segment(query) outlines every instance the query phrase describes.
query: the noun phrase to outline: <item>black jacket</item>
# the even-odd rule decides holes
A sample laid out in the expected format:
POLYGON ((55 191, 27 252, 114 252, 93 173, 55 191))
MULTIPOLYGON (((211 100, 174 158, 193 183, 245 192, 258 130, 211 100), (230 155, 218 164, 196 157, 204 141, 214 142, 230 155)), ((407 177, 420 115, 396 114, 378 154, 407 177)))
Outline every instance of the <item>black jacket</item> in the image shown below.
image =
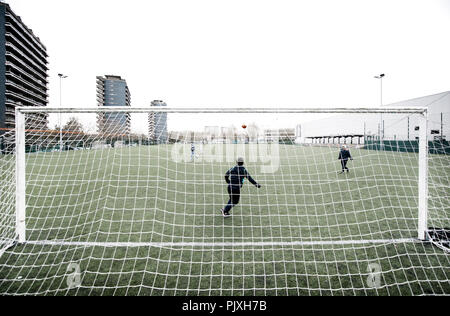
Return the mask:
POLYGON ((257 182, 251 177, 245 168, 246 167, 240 166, 235 166, 226 172, 225 177, 225 181, 232 186, 235 187, 241 188, 243 184, 244 179, 247 178, 253 185, 257 186, 257 182))
POLYGON ((342 150, 340 151, 338 159, 341 160, 345 160, 352 159, 352 157, 349 150, 340 149, 342 150))

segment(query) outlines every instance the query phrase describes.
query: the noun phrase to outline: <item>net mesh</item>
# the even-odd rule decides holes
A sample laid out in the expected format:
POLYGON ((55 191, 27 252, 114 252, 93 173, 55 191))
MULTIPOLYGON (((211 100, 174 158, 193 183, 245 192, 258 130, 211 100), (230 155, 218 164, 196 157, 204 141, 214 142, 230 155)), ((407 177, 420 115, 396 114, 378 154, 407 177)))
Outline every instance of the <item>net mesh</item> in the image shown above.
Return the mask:
POLYGON ((17 238, 15 200, 15 152, 13 132, 4 134, 3 154, 0 158, 2 173, 0 198, 0 293, 8 295, 26 294, 113 295, 395 295, 450 294, 448 244, 450 159, 447 142, 430 143, 429 166, 429 204, 428 223, 433 240, 441 249, 428 242, 418 241, 418 141, 412 127, 418 114, 395 114, 385 115, 361 113, 323 119, 298 127, 303 117, 296 113, 204 114, 160 113, 130 114, 126 114, 108 113, 67 114, 62 129, 34 129, 36 116, 26 114, 26 242, 10 247, 17 238), (239 196, 240 201, 230 211, 231 217, 224 218, 222 211, 229 199, 224 175, 234 166, 237 157, 244 157, 246 169, 253 179, 262 186, 258 189, 245 177, 239 196), (352 156, 344 167, 338 158, 344 143, 352 156), (141 120, 146 124, 132 124, 141 120), (330 120, 335 123, 330 130, 330 120))

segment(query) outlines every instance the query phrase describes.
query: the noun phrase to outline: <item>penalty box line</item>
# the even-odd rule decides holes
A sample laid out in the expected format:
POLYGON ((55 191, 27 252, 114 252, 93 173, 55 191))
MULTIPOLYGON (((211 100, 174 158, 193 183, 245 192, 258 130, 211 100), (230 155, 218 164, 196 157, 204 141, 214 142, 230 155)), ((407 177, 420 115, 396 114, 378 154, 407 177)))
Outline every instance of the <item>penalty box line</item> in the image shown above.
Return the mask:
POLYGON ((317 245, 321 246, 330 245, 352 245, 375 244, 387 244, 410 243, 420 243, 424 241, 412 238, 404 238, 402 239, 382 239, 360 240, 347 240, 325 241, 303 241, 277 242, 273 241, 269 242, 87 242, 65 241, 52 240, 36 241, 27 241, 22 244, 29 245, 56 246, 74 246, 97 247, 155 247, 159 248, 172 247, 243 247, 252 246, 256 247, 279 246, 313 246, 317 245))

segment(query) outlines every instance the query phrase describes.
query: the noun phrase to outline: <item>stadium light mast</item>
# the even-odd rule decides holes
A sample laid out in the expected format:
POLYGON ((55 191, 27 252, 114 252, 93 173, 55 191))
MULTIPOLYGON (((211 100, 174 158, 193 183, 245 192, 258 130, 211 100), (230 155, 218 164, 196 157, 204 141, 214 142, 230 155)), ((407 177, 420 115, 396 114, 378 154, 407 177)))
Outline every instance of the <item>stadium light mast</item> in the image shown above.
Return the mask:
MULTIPOLYGON (((58 75, 60 79, 60 108, 62 108, 62 79, 64 79, 68 77, 69 76, 64 75, 60 73, 58 75)), ((63 145, 62 138, 62 124, 61 113, 59 113, 59 118, 60 140, 60 152, 62 152, 62 143, 63 145)))
POLYGON ((385 76, 385 74, 381 74, 378 76, 373 77, 376 79, 380 79, 380 105, 383 106, 383 79, 385 76))
MULTIPOLYGON (((380 117, 380 126, 379 131, 380 147, 381 150, 383 146, 382 139, 383 137, 384 139, 384 127, 383 116, 381 112, 380 117)), ((380 81, 380 105, 382 108, 383 104, 383 79, 385 76, 385 74, 381 74, 373 78, 381 80, 380 81)))

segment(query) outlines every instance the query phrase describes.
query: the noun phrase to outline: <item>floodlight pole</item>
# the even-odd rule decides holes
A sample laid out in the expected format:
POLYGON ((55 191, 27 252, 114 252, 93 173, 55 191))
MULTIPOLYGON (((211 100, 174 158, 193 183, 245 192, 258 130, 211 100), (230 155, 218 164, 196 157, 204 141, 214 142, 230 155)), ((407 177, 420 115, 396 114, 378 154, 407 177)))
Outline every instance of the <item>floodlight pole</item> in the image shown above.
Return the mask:
MULTIPOLYGON (((59 130, 60 138, 60 152, 62 152, 62 144, 63 146, 62 137, 62 124, 61 113, 59 113, 59 126, 60 132, 59 130)), ((60 79, 60 108, 62 108, 62 79, 68 78, 67 77, 67 76, 60 73, 58 75, 60 79)))
POLYGON ((427 138, 428 124, 428 116, 427 112, 425 112, 419 116, 419 165, 418 194, 418 207, 419 211, 418 216, 418 240, 427 240, 427 236, 428 202, 428 142, 427 138))
MULTIPOLYGON (((383 116, 381 112, 380 117, 380 136, 379 134, 380 140, 380 151, 383 147, 384 131, 384 127, 383 116)), ((383 105, 383 79, 385 76, 385 74, 380 74, 380 75, 373 77, 376 79, 380 79, 380 107, 384 106, 383 105)))

